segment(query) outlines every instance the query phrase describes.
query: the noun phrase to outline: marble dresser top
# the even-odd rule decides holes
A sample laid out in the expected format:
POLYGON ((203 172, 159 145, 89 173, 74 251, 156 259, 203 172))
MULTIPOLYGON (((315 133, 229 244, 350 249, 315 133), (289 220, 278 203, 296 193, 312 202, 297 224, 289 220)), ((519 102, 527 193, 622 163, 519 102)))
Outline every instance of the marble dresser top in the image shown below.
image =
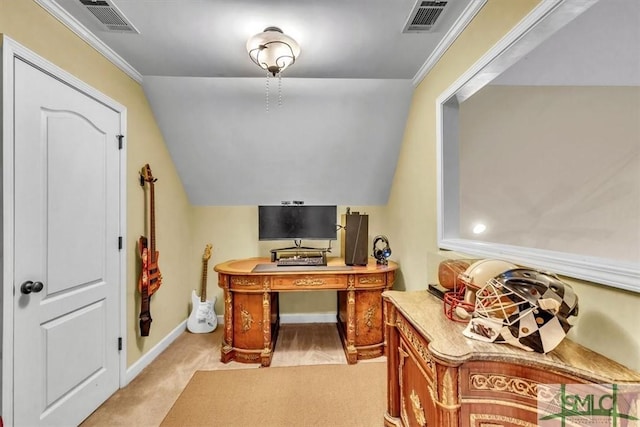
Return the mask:
POLYGON ((423 291, 385 291, 382 297, 394 304, 398 310, 429 342, 429 350, 433 356, 445 362, 459 364, 472 360, 483 361, 500 361, 540 367, 545 367, 593 382, 602 383, 618 383, 629 382, 640 383, 640 373, 632 370, 566 338, 551 352, 544 354, 529 352, 506 344, 486 343, 465 337, 462 332, 467 324, 451 321, 444 315, 443 302, 425 290, 423 291))

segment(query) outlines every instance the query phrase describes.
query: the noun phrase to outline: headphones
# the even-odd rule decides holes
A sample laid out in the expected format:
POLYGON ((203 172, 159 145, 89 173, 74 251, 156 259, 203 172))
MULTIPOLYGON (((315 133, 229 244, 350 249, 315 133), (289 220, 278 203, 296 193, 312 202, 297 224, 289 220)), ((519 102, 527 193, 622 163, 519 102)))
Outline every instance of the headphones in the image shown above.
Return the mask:
POLYGON ((382 264, 386 265, 388 263, 387 258, 389 258, 392 252, 387 237, 383 235, 377 235, 373 240, 373 256, 377 261, 378 264, 382 264), (377 247, 379 242, 383 242, 384 246, 381 248, 377 247))

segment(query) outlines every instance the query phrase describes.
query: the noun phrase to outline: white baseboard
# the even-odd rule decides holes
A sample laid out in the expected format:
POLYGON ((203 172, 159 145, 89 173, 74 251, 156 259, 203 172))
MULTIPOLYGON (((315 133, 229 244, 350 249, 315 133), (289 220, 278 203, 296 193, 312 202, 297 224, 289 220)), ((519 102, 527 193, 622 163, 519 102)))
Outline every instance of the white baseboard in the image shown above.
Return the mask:
POLYGON ((336 323, 337 321, 335 312, 331 312, 327 313, 311 313, 289 314, 280 314, 280 324, 290 324, 297 323, 295 324, 306 323, 336 323))
MULTIPOLYGON (((336 314, 335 312, 329 312, 327 313, 311 313, 289 314, 280 314, 280 324, 289 324, 320 323, 337 323, 336 314)), ((218 315, 218 325, 224 325, 224 315, 218 315)))
POLYGON ((126 384, 128 384, 146 367, 160 354, 176 339, 186 330, 186 325, 187 321, 186 319, 182 322, 163 339, 129 367, 126 371, 126 384))

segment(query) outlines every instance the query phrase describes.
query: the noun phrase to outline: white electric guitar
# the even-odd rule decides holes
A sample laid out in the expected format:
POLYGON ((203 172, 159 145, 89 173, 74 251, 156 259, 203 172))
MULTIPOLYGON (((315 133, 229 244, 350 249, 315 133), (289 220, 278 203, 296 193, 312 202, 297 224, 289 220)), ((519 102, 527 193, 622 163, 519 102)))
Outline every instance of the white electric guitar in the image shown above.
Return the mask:
POLYGON ((215 296, 212 300, 207 300, 206 295, 207 269, 208 261, 211 257, 212 245, 207 243, 203 257, 203 266, 200 296, 199 298, 194 289, 192 292, 192 310, 187 322, 187 327, 190 332, 195 333, 209 333, 216 329, 217 325, 217 317, 214 310, 216 300, 215 296))

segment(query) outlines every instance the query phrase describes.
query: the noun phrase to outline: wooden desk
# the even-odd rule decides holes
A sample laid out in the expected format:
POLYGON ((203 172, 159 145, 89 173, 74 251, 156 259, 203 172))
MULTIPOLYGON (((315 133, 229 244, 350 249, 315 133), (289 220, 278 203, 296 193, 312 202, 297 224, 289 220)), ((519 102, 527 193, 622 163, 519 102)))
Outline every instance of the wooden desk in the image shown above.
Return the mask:
POLYGON ((217 265, 213 268, 218 274, 218 284, 224 291, 224 335, 220 361, 226 363, 232 360, 245 363, 261 363, 263 367, 270 365, 279 327, 278 293, 323 290, 337 290, 337 323, 348 363, 353 365, 357 360, 379 357, 385 353, 385 334, 382 292, 393 287, 397 264, 390 261, 387 266, 377 265, 374 259, 369 259, 368 266, 345 266, 343 258, 329 258, 326 267, 279 267, 268 258, 252 258, 228 261, 217 265))
POLYGON ((443 303, 425 291, 409 292, 390 291, 384 293, 387 334, 388 391, 387 410, 384 419, 385 426, 431 426, 446 427, 471 426, 536 427, 541 414, 537 408, 538 391, 549 398, 554 396, 549 384, 611 384, 640 383, 640 374, 565 338, 553 351, 546 354, 529 352, 504 344, 486 343, 466 338, 462 333, 465 325, 448 320, 443 312, 443 303))

